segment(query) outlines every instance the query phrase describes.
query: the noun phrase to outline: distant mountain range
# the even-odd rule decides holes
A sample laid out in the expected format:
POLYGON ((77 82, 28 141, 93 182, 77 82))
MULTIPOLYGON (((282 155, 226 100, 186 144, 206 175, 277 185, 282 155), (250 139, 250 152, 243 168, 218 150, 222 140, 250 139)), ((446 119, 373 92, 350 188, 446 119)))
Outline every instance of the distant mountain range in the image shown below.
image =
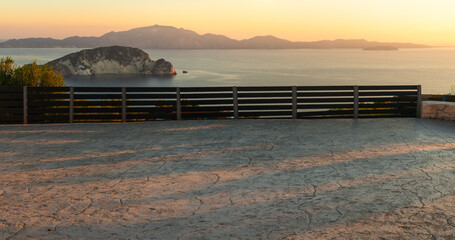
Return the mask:
POLYGON ((90 48, 115 45, 134 47, 144 49, 325 49, 348 48, 361 49, 379 46, 392 46, 398 48, 427 48, 431 46, 409 43, 381 42, 371 42, 361 39, 346 40, 342 39, 334 40, 328 40, 309 42, 294 42, 272 36, 259 36, 244 40, 235 40, 222 35, 208 34, 201 35, 193 31, 167 26, 162 26, 156 25, 152 26, 132 29, 127 31, 113 32, 106 33, 100 37, 81 37, 77 36, 66 38, 61 40, 50 38, 35 38, 13 39, 0 43, 0 48, 90 48))

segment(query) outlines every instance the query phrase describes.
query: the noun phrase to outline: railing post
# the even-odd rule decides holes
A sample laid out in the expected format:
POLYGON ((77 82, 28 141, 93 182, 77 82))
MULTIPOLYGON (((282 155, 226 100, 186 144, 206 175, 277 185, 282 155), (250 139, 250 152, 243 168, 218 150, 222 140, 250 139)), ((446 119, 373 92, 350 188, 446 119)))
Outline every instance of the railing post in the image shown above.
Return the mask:
POLYGON ((421 117, 422 99, 422 90, 421 85, 418 85, 417 88, 417 102, 416 117, 419 118, 421 117))
POLYGON ((70 87, 70 96, 69 113, 69 123, 73 123, 74 119, 74 87, 70 87))
POLYGON ((293 119, 297 119, 297 88, 298 87, 294 86, 292 88, 292 117, 293 119))
POLYGON ((124 122, 124 124, 127 120, 126 109, 126 87, 122 87, 122 122, 124 122))
POLYGON ((176 119, 178 120, 182 120, 181 103, 181 92, 179 87, 177 87, 176 90, 176 119))
POLYGON ((355 85, 357 86, 354 86, 354 119, 358 119, 359 117, 359 86, 355 85))
POLYGON ((27 86, 24 86, 23 89, 23 124, 27 124, 28 122, 28 95, 27 86))
POLYGON ((237 88, 235 85, 232 90, 233 92, 233 105, 234 115, 234 119, 238 119, 239 115, 238 98, 238 93, 237 88))

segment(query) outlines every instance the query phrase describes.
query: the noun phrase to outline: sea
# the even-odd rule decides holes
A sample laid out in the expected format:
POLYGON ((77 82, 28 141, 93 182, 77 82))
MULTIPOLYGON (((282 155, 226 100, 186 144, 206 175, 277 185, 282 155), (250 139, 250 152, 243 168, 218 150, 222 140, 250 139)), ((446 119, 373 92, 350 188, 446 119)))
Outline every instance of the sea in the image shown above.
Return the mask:
MULTIPOLYGON (((163 58, 172 63, 177 71, 177 75, 173 77, 163 78, 149 76, 127 75, 109 75, 66 77, 65 81, 68 86, 100 86, 189 87, 224 86, 306 86, 343 85, 422 85, 422 92, 428 94, 447 94, 455 83, 455 48, 432 48, 428 49, 405 49, 397 51, 365 51, 358 49, 309 49, 275 50, 145 50, 153 60, 163 58)), ((18 65, 29 64, 33 59, 42 64, 80 50, 75 48, 2 48, 0 52, 0 57, 11 56, 18 65)))

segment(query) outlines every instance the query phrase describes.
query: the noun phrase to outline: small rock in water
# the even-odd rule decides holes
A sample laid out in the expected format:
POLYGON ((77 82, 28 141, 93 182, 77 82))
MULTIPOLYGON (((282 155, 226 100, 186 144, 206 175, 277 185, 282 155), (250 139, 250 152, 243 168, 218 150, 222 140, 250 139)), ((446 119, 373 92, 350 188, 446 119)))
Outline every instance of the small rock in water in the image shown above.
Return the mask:
POLYGON ((189 73, 187 71, 183 71, 183 74, 189 73))

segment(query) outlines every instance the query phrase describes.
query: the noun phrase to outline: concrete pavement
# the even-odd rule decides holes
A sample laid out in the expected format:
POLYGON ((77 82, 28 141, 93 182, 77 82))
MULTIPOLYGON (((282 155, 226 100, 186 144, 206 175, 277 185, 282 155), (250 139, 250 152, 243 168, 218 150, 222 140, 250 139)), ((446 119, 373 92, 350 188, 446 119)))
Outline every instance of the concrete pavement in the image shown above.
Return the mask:
POLYGON ((455 123, 435 120, 413 119, 350 119, 346 120, 256 120, 180 121, 117 124, 32 125, 0 126, 0 239, 282 239, 455 239, 455 123))

